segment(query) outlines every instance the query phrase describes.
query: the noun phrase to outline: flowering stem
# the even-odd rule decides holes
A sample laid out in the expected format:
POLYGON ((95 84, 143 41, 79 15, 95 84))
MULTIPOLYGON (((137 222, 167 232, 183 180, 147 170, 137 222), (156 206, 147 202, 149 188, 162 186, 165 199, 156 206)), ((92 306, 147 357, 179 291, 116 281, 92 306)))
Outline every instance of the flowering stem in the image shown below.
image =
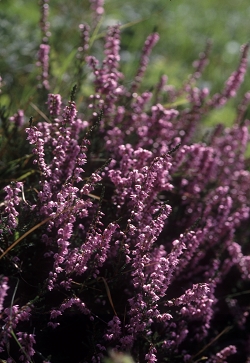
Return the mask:
POLYGON ((28 361, 32 363, 34 363, 30 356, 27 354, 24 348, 20 343, 17 338, 15 333, 14 332, 12 328, 10 332, 11 334, 11 335, 14 339, 19 347, 21 351, 25 356, 28 361))

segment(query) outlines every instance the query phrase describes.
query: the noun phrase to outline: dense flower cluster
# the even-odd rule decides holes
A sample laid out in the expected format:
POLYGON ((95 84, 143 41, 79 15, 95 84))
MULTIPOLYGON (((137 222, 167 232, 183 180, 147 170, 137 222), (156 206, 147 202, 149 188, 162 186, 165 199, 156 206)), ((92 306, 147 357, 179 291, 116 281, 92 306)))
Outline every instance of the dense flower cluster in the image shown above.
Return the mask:
MULTIPOLYGON (((249 307, 237 298, 249 287, 250 273, 249 224, 250 212, 250 175, 245 156, 249 140, 248 121, 244 116, 250 97, 246 93, 234 124, 230 129, 219 125, 200 141, 198 131, 202 119, 210 110, 223 105, 235 95, 244 78, 247 64, 247 45, 243 46, 239 67, 230 77, 221 93, 210 96, 208 88, 200 89, 195 84, 207 62, 207 49, 194 64, 195 71, 180 91, 166 84, 167 77, 163 76, 153 92, 141 91, 143 78, 152 48, 159 38, 157 33, 151 34, 145 42, 138 71, 132 84, 126 88, 119 66, 120 58, 120 26, 113 26, 108 29, 104 47, 104 59, 102 64, 94 57, 86 54, 86 61, 92 73, 94 90, 88 105, 92 115, 79 115, 73 95, 66 105, 59 94, 48 93, 46 119, 26 128, 27 140, 32 146, 33 160, 39 179, 29 179, 29 183, 16 182, 4 188, 6 195, 1 207, 1 251, 7 273, 0 280, 0 308, 2 329, 0 334, 1 360, 35 362, 60 361, 60 350, 67 356, 67 341, 73 338, 69 360, 100 363, 111 347, 118 351, 130 351, 136 362, 193 362, 203 358, 204 349, 209 363, 227 362, 227 357, 238 352, 237 338, 220 343, 221 332, 236 328, 246 341, 249 307), (187 101, 185 107, 171 107, 181 94, 187 101), (17 265, 22 287, 13 289, 17 265), (168 107, 160 102, 163 96, 168 99, 168 107), (64 343, 56 351, 60 338, 64 343)), ((46 38, 40 48, 39 58, 43 73, 43 86, 48 89, 48 47, 46 38)), ((48 37, 48 1, 43 1, 41 27, 48 37)), ((81 53, 89 49, 89 27, 81 24, 82 42, 81 53)), ((97 17, 103 13, 103 1, 90 1, 97 17)), ((241 346, 238 360, 250 358, 247 345, 241 346)), ((11 119, 17 125, 22 124, 24 115, 20 109, 11 119)))

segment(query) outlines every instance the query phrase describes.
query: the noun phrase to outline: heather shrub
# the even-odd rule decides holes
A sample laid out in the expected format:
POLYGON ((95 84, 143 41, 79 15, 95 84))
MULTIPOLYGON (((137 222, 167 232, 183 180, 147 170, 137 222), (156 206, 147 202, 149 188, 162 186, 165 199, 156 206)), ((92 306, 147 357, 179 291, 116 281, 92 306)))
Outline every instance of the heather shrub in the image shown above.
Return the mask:
POLYGON ((8 109, 1 107, 2 146, 1 246, 0 310, 1 314, 0 353, 3 362, 101 362, 110 353, 109 361, 131 360, 125 353, 130 353, 135 362, 199 362, 219 363, 229 361, 246 362, 250 360, 249 341, 249 297, 250 260, 249 238, 250 178, 247 148, 249 139, 248 124, 245 114, 250 98, 250 93, 246 93, 238 107, 236 120, 231 128, 219 124, 213 129, 205 128, 204 119, 214 109, 222 107, 237 93, 246 73, 248 44, 242 46, 239 65, 226 82, 222 92, 211 95, 208 88, 199 88, 196 83, 208 61, 210 42, 194 63, 194 71, 179 90, 168 84, 165 75, 148 90, 143 88, 143 80, 151 52, 159 37, 157 33, 149 34, 142 49, 138 70, 132 83, 127 82, 120 68, 120 25, 108 27, 104 40, 102 61, 91 54, 92 35, 97 29, 103 10, 102 1, 90 1, 93 12, 92 25, 80 24, 81 42, 76 59, 77 86, 72 88, 67 101, 53 90, 54 78, 50 76, 49 58, 51 49, 49 45, 48 0, 41 2, 42 43, 39 50, 37 65, 40 72, 36 94, 37 105, 31 101, 36 114, 33 118, 20 107, 14 115, 8 115, 8 109), (82 84, 88 84, 89 97, 81 98, 82 84))

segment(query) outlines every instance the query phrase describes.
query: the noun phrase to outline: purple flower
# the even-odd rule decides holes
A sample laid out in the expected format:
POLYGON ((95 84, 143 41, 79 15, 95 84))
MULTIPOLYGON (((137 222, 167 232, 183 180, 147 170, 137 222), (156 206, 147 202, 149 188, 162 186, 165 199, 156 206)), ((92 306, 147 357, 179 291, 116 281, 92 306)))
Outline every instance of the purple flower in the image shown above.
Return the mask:
POLYGON ((98 22, 103 14, 104 14, 104 0, 89 0, 90 2, 91 8, 93 12, 94 22, 95 24, 98 23, 98 22))
POLYGON ((41 67, 41 76, 39 76, 39 79, 41 79, 42 85, 45 89, 49 89, 50 88, 48 79, 49 73, 49 60, 50 46, 47 44, 41 44, 38 53, 38 59, 37 66, 40 67, 41 67))
POLYGON ((85 52, 84 53, 88 51, 89 47, 89 40, 90 40, 89 36, 90 28, 88 24, 80 24, 79 27, 81 34, 81 45, 82 46, 78 47, 78 51, 77 58, 81 58, 82 57, 81 53, 85 52))
POLYGON ((231 355, 235 354, 237 351, 236 347, 232 345, 230 345, 228 346, 220 351, 220 352, 216 354, 213 358, 209 359, 209 363, 225 363, 228 361, 225 359, 231 355))
POLYGON ((40 26, 43 38, 43 42, 46 43, 47 43, 48 39, 50 36, 51 35, 49 31, 50 23, 48 22, 49 8, 49 0, 40 0, 40 9, 41 13, 40 26))
POLYGON ((61 95, 59 94, 49 94, 48 97, 48 102, 50 115, 53 117, 56 117, 60 115, 61 109, 61 102, 62 104, 61 95))
POLYGON ((140 61, 139 68, 138 70, 131 88, 131 93, 133 93, 137 90, 145 72, 149 61, 149 56, 155 44, 158 42, 159 38, 159 34, 157 33, 153 33, 148 36, 148 37, 145 42, 140 61))
POLYGON ((115 341, 115 340, 120 338, 121 336, 121 322, 118 316, 114 316, 112 320, 108 322, 108 328, 107 332, 104 336, 104 340, 105 339, 108 341, 115 341))
POLYGON ((4 190, 7 194, 5 198, 4 197, 5 203, 4 201, 5 207, 5 212, 8 216, 8 223, 6 224, 9 230, 9 232, 17 227, 18 223, 17 216, 18 218, 19 213, 14 206, 18 206, 20 203, 20 199, 18 195, 18 194, 22 192, 23 184, 22 182, 17 182, 13 184, 15 185, 9 185, 4 188, 4 190))
POLYGON ((23 332, 19 332, 17 333, 18 341, 21 347, 20 349, 20 353, 22 353, 19 359, 21 360, 19 361, 30 362, 31 358, 35 353, 35 351, 33 347, 36 342, 34 334, 28 334, 23 332))
MULTIPOLYGON (((110 345, 117 351, 131 350, 135 357, 149 363, 170 359, 188 361, 196 352, 196 344, 205 340, 212 341, 224 322, 217 318, 222 305, 228 304, 227 315, 235 316, 242 335, 246 334, 247 309, 238 298, 238 291, 232 299, 232 288, 243 289, 250 277, 250 261, 247 242, 249 238, 248 224, 250 213, 250 174, 246 160, 247 147, 249 140, 248 121, 243 119, 250 97, 247 93, 238 109, 238 114, 234 126, 227 128, 220 126, 199 142, 199 124, 211 109, 222 105, 237 92, 246 72, 247 46, 243 47, 241 60, 237 71, 232 74, 221 93, 210 97, 208 89, 196 87, 196 82, 207 63, 207 48, 194 64, 195 70, 179 90, 166 84, 167 77, 163 76, 153 91, 140 89, 152 49, 159 37, 157 33, 151 34, 145 42, 137 72, 131 86, 127 87, 120 69, 120 25, 109 27, 104 42, 104 59, 100 62, 93 56, 85 57, 93 76, 93 91, 88 103, 82 103, 78 112, 75 101, 63 102, 60 94, 49 93, 47 103, 47 118, 26 129, 27 139, 33 148, 35 176, 27 179, 25 184, 17 182, 4 188, 6 196, 1 206, 1 244, 10 252, 4 262, 11 265, 11 277, 18 261, 24 270, 23 291, 15 290, 15 303, 4 309, 8 286, 14 291, 11 278, 2 277, 0 282, 0 306, 2 325, 0 349, 13 349, 11 340, 15 333, 21 348, 21 360, 31 361, 35 351, 35 338, 30 329, 36 328, 36 340, 43 339, 43 326, 64 328, 69 315, 79 315, 93 340, 87 359, 92 358, 92 362, 100 362, 110 345), (21 242, 16 251, 21 254, 14 257, 8 249, 11 232, 21 242), (24 195, 24 184, 29 198, 36 203, 30 209, 24 195), (176 109, 179 96, 185 98, 185 102, 176 109), (38 289, 29 281, 37 278, 38 289), (236 269, 231 281, 225 280, 236 269), (97 133, 93 132, 95 125, 99 122, 97 133), (41 312, 43 319, 37 319, 41 312)), ((42 72, 41 81, 46 89, 49 85, 48 0, 41 2, 41 28, 44 42, 40 47, 38 64, 42 72)), ((86 25, 80 25, 82 45, 77 49, 81 66, 89 46, 90 28, 86 25)), ((208 358, 209 363, 223 362, 236 351, 235 346, 229 346, 208 358)), ((94 27, 103 12, 103 1, 90 1, 94 12, 94 27)), ((18 126, 22 123, 23 114, 21 110, 11 118, 18 126)), ((85 340, 86 332, 83 328, 81 339, 85 340)))
POLYGON ((25 122, 24 117, 24 111, 22 110, 18 110, 18 112, 9 118, 10 121, 14 123, 17 127, 19 127, 23 126, 24 122, 25 122))
POLYGON ((211 107, 216 107, 223 106, 230 98, 235 97, 236 94, 238 90, 244 79, 244 78, 247 68, 248 61, 247 60, 247 54, 249 47, 248 43, 242 46, 240 63, 238 67, 237 71, 233 72, 229 78, 226 82, 225 87, 221 94, 215 94, 212 99, 207 103, 211 107))
POLYGON ((155 347, 151 347, 149 351, 145 356, 145 358, 147 363, 153 363, 157 362, 157 359, 155 354, 157 351, 155 347))
POLYGON ((7 295, 7 290, 9 289, 8 282, 8 277, 2 277, 1 275, 0 280, 1 278, 0 283, 0 313, 2 312, 3 308, 3 304, 4 300, 7 295))

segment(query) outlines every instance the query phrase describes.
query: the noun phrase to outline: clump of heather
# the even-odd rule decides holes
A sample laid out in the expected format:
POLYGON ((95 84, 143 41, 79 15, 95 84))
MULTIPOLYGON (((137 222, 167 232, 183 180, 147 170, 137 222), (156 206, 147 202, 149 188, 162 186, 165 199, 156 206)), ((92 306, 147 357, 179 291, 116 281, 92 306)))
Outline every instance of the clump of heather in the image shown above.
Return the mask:
MULTIPOLYGON (((78 104, 76 89, 72 90, 68 102, 49 88, 48 1, 41 1, 41 25, 43 40, 38 54, 41 73, 39 85, 47 95, 46 103, 38 106, 43 110, 35 120, 21 108, 9 120, 9 128, 2 128, 8 135, 25 127, 26 141, 31 153, 20 157, 20 168, 23 161, 31 166, 31 171, 3 186, 0 229, 2 274, 0 280, 0 358, 9 362, 101 362, 104 358, 115 361, 130 354, 136 362, 199 362, 220 363, 230 361, 245 362, 250 359, 249 342, 249 320, 250 250, 249 246, 250 182, 249 162, 246 155, 249 139, 249 120, 245 119, 250 93, 245 94, 232 128, 220 124, 203 135, 200 129, 204 119, 216 107, 223 107, 237 92, 246 74, 248 45, 243 45, 238 68, 231 75, 220 93, 211 96, 208 88, 198 88, 197 83, 208 60, 208 47, 194 63, 194 72, 179 90, 167 85, 167 76, 162 76, 151 91, 143 89, 143 80, 152 49, 160 36, 156 33, 150 34, 144 44, 133 84, 126 82, 120 67, 120 26, 108 27, 104 43, 102 62, 91 54, 90 33, 95 30, 86 24, 80 26, 82 45, 78 48, 77 61, 88 67, 93 90, 85 104, 78 104), (186 103, 177 107, 179 96, 186 98, 186 103), (77 110, 86 108, 84 114, 77 110)), ((91 1, 95 26, 103 12, 103 1, 91 1)))

